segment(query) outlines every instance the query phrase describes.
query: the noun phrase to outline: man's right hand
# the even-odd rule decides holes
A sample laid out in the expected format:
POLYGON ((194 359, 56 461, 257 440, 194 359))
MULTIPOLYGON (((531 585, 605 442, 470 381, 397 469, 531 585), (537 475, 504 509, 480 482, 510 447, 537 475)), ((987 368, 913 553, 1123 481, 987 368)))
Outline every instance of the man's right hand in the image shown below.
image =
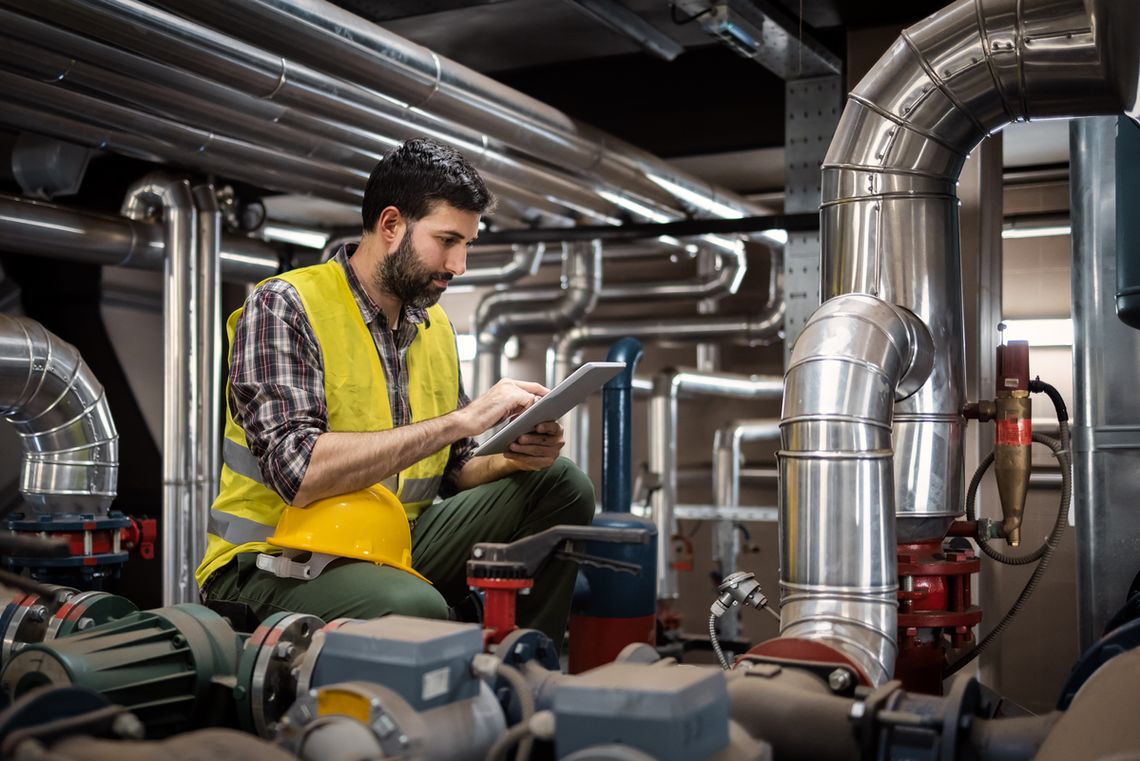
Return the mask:
POLYGON ((483 395, 472 401, 457 413, 461 416, 467 436, 477 436, 498 424, 521 413, 550 390, 538 383, 508 379, 502 379, 483 395))

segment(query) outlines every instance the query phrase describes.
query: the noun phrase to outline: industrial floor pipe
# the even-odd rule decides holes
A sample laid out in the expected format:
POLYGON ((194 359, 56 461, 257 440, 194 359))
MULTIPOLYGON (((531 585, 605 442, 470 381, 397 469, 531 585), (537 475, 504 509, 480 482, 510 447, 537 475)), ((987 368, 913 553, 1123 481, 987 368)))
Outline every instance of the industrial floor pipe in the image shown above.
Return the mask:
POLYGON ((476 395, 480 395, 501 379, 503 347, 511 336, 527 333, 559 332, 573 326, 594 308, 601 283, 602 246, 598 240, 584 243, 565 244, 567 267, 564 275, 566 288, 556 300, 539 305, 524 303, 519 308, 499 312, 482 325, 477 337, 477 351, 474 386, 476 395))
POLYGON ((191 535, 196 509, 204 513, 209 507, 199 504, 193 485, 198 449, 200 445, 197 411, 200 402, 198 378, 194 370, 201 347, 195 306, 198 287, 196 280, 197 216, 189 182, 156 173, 144 177, 129 189, 122 209, 124 216, 135 220, 147 218, 156 209, 161 210, 166 256, 164 272, 164 368, 163 431, 162 590, 164 606, 194 601, 197 597, 193 571, 200 559, 191 555, 194 551, 191 535))
POLYGON ((649 417, 649 469, 659 477, 660 486, 651 494, 652 515, 658 529, 658 598, 666 600, 677 597, 676 575, 671 566, 669 538, 676 533, 674 510, 676 504, 678 399, 683 394, 706 397, 748 399, 780 399, 783 393, 783 378, 778 376, 750 376, 727 374, 703 374, 667 368, 655 377, 649 417))
MULTIPOLYGON (((102 215, 0 193, 0 234, 5 250, 30 255, 149 270, 163 270, 165 259, 165 235, 161 224, 102 215)), ((282 260, 279 251, 267 243, 242 236, 223 236, 220 258, 222 278, 225 282, 238 283, 258 282, 279 272, 282 260)))
POLYGON ((195 185, 192 192, 197 214, 196 266, 197 272, 197 296, 196 311, 200 344, 195 369, 200 400, 197 410, 199 436, 193 487, 197 490, 196 510, 193 515, 189 540, 191 556, 196 562, 205 556, 207 537, 207 516, 219 489, 223 431, 221 410, 222 390, 222 359, 225 347, 222 337, 222 299, 220 274, 221 218, 215 187, 208 182, 195 185))
MULTIPOLYGON (((780 419, 737 420, 715 432, 714 437, 712 465, 713 497, 714 507, 740 507, 740 486, 743 461, 742 444, 748 442, 779 440, 780 434, 780 419)), ((713 543, 714 557, 719 559, 721 576, 726 577, 737 570, 737 560, 741 551, 740 536, 735 520, 720 520, 715 523, 713 543)), ((720 635, 727 640, 739 639, 740 632, 740 608, 732 608, 720 617, 720 635)))
POLYGON ((822 641, 854 661, 875 686, 891 678, 897 651, 897 571, 891 428, 896 402, 907 398, 926 383, 934 363, 934 342, 925 325, 912 313, 870 295, 848 294, 827 301, 812 314, 796 341, 788 362, 781 420, 780 480, 781 636, 822 641))

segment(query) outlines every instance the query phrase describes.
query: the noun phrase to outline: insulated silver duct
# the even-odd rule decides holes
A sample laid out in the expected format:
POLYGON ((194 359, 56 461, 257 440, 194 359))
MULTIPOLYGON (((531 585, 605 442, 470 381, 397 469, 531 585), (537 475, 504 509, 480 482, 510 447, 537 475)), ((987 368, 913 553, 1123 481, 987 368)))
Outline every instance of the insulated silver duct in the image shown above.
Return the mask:
POLYGON ((659 599, 668 600, 678 595, 676 574, 671 565, 671 538, 676 532, 675 511, 677 496, 678 399, 683 394, 720 398, 751 399, 779 399, 784 390, 783 379, 777 376, 748 376, 729 374, 705 374, 667 368, 655 376, 649 416, 649 469, 659 477, 659 487, 651 493, 650 502, 653 518, 658 530, 657 594, 659 599))
POLYGON ((910 312, 869 295, 851 294, 826 301, 809 319, 796 342, 788 364, 781 422, 780 480, 781 636, 822 640, 849 656, 877 686, 891 678, 896 655, 897 587, 891 432, 895 403, 918 391, 930 375, 934 359, 932 337, 921 321, 910 312))
POLYGON ((145 219, 157 210, 161 213, 166 256, 164 272, 164 373, 162 456, 163 464, 162 550, 163 568, 162 590, 164 606, 196 600, 196 586, 192 573, 201 557, 195 557, 192 533, 197 524, 195 512, 207 512, 208 506, 200 505, 195 483, 200 435, 197 414, 200 398, 196 368, 199 353, 204 348, 198 339, 196 262, 197 216, 189 182, 151 173, 129 189, 122 208, 123 215, 133 219, 145 219))
MULTIPOLYGON (((892 420, 890 410, 876 409, 871 424, 853 427, 848 418, 825 419, 804 430, 797 423, 785 430, 785 450, 837 452, 822 459, 788 457, 781 472, 781 542, 786 591, 793 597, 784 603, 782 635, 830 640, 858 661, 877 684, 891 677, 895 654, 895 512, 900 540, 939 539, 962 507, 965 365, 956 183, 968 153, 988 134, 1013 121, 1125 111, 1134 118, 1140 117, 1140 49, 1133 38, 1140 25, 1140 3, 1107 0, 961 0, 905 31, 851 94, 822 168, 822 297, 863 292, 898 315, 916 314, 934 343, 930 377, 893 414, 893 473, 889 472, 892 439, 883 426, 892 420), (837 482, 828 474, 851 471, 837 482)), ((848 335, 864 335, 869 324, 862 314, 840 319, 832 348, 797 344, 792 357, 842 350, 851 354, 839 364, 883 366, 870 359, 886 338, 867 346, 848 346, 848 335)), ((860 398, 833 400, 796 396, 812 382, 793 379, 790 371, 784 418, 829 414, 838 400, 849 406, 860 398)), ((817 313, 820 323, 830 324, 829 314, 856 302, 848 298, 825 303, 817 313)), ((882 325, 875 330, 895 334, 923 332, 882 325)), ((916 348, 891 339, 893 353, 916 348)), ((891 377, 907 378, 904 366, 891 377)))
POLYGON ((1134 37, 1140 23, 1138 3, 1109 0, 961 0, 906 30, 852 92, 823 165, 821 225, 823 299, 850 292, 868 293, 915 312, 928 326, 935 343, 935 363, 929 382, 896 410, 894 431, 896 504, 900 539, 915 541, 938 538, 962 508, 965 382, 964 337, 956 183, 967 155, 985 136, 1013 121, 1137 110, 1137 47, 1134 37))
POLYGON ((740 196, 720 190, 639 149, 572 120, 568 115, 386 30, 324 0, 254 0, 237 4, 194 0, 162 0, 159 4, 222 29, 230 30, 281 55, 287 55, 351 81, 374 82, 378 88, 410 106, 482 131, 486 136, 548 161, 637 194, 641 198, 668 204, 678 199, 691 209, 724 217, 713 209, 719 208, 727 212, 754 213, 755 207, 740 196))
MULTIPOLYGON (((0 193, 0 238, 6 251, 31 255, 148 270, 162 270, 165 258, 164 230, 160 224, 101 215, 0 193)), ((277 274, 283 263, 276 249, 264 242, 240 236, 223 236, 221 256, 222 279, 226 282, 239 283, 257 282, 277 274)))
POLYGON ((474 382, 475 396, 481 395, 501 378, 503 346, 511 336, 526 333, 558 332, 574 325, 594 308, 601 283, 602 246, 600 241, 591 241, 563 245, 566 267, 563 277, 566 287, 555 300, 541 304, 523 303, 519 309, 495 311, 493 315, 481 325, 477 334, 477 357, 474 382))
POLYGON ((35 512, 105 515, 116 493, 118 469, 118 437, 103 388, 75 348, 32 320, 0 314, 0 413, 19 432, 24 452, 21 467, 20 491, 35 512))

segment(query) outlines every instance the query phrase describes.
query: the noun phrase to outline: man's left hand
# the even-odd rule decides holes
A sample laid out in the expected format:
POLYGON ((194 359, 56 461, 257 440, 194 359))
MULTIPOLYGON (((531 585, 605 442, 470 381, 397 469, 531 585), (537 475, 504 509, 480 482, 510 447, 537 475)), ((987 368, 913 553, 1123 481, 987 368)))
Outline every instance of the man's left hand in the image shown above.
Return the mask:
POLYGON ((550 421, 539 424, 532 432, 519 436, 502 455, 520 470, 534 471, 543 470, 552 466, 557 458, 564 444, 563 429, 557 422, 550 421))

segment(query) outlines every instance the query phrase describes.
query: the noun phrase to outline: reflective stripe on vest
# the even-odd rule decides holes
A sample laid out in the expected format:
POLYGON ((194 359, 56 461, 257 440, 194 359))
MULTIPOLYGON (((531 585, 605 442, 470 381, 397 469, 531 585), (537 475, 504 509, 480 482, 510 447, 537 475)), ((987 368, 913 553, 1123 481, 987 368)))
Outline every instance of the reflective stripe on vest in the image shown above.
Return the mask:
MULTIPOLYGON (((329 432, 363 432, 389 430, 393 425, 385 376, 375 341, 361 314, 340 264, 336 260, 278 276, 295 287, 320 349, 329 432)), ((228 408, 220 492, 210 512, 206 554, 195 575, 199 584, 239 552, 277 551, 265 542, 286 504, 263 480, 260 465, 247 446, 245 435, 228 408)), ((418 333, 406 351, 407 391, 413 423, 447 414, 458 406, 458 361, 453 330, 443 309, 436 305, 427 309, 428 321, 417 327, 418 333)), ((437 495, 451 449, 445 446, 382 484, 397 494, 411 520, 437 495)), ((226 322, 232 351, 233 334, 242 312, 239 308, 226 322)))

